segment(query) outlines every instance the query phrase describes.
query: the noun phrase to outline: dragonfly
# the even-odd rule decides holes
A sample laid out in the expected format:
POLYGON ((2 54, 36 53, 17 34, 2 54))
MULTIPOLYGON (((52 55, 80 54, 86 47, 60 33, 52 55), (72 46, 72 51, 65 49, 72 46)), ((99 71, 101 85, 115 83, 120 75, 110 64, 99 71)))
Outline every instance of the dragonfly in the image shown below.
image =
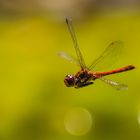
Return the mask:
POLYGON ((135 69, 135 66, 131 65, 129 65, 119 68, 108 71, 101 71, 97 70, 102 68, 102 67, 114 64, 114 59, 115 61, 117 56, 118 57, 123 46, 123 42, 121 41, 115 41, 109 44, 108 46, 98 58, 94 60, 90 66, 88 66, 86 65, 82 54, 78 45, 78 44, 74 28, 72 23, 72 19, 68 18, 66 18, 66 23, 72 39, 74 46, 76 52, 77 58, 75 58, 65 52, 59 52, 59 56, 81 67, 80 68, 80 69, 75 75, 71 74, 66 75, 65 79, 64 77, 64 82, 67 87, 73 87, 78 89, 79 88, 85 87, 93 84, 95 80, 99 79, 100 80, 116 89, 116 90, 120 90, 127 89, 128 87, 127 85, 116 82, 106 78, 103 78, 108 75, 115 74, 128 71, 135 69))

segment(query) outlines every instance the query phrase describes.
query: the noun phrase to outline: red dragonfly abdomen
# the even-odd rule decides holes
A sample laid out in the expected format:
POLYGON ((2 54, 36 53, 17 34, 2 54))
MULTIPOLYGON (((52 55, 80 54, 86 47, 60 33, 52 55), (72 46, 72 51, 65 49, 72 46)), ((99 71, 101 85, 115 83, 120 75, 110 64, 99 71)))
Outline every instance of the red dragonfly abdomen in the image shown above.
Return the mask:
POLYGON ((95 72, 94 75, 96 75, 98 77, 106 76, 107 75, 119 73, 131 70, 135 68, 133 65, 129 65, 127 66, 113 70, 105 72, 95 72))

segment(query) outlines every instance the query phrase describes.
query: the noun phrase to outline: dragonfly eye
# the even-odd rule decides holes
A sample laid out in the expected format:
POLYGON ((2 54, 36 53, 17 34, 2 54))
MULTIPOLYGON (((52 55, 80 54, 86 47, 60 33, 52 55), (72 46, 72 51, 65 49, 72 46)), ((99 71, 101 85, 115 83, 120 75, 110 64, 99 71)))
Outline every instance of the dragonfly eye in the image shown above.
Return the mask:
POLYGON ((75 83, 75 77, 72 75, 67 75, 64 80, 65 85, 68 87, 73 87, 75 83))

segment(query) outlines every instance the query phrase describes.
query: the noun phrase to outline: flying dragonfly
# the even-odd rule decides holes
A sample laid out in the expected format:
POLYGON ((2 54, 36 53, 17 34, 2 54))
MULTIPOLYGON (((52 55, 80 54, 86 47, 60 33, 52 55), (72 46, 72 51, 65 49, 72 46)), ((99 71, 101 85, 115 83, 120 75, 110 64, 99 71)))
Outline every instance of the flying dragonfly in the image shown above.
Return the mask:
POLYGON ((103 78, 108 75, 115 74, 119 73, 124 72, 135 69, 135 66, 131 65, 129 65, 116 69, 109 71, 105 71, 101 72, 96 70, 98 69, 102 69, 102 67, 108 66, 108 64, 110 65, 114 63, 114 61, 120 52, 123 45, 124 44, 120 41, 115 41, 109 44, 108 46, 98 58, 94 60, 92 64, 90 66, 86 66, 85 62, 79 47, 77 41, 77 40, 74 29, 72 24, 72 20, 68 18, 66 18, 66 23, 68 27, 74 46, 76 52, 77 58, 75 58, 68 54, 64 52, 60 52, 59 55, 61 57, 71 62, 76 64, 76 65, 80 66, 80 69, 75 75, 69 74, 65 77, 64 82, 67 87, 81 88, 84 87, 91 85, 95 82, 94 81, 98 79, 118 90, 128 89, 127 85, 121 84, 117 82, 113 81, 109 79, 103 78))

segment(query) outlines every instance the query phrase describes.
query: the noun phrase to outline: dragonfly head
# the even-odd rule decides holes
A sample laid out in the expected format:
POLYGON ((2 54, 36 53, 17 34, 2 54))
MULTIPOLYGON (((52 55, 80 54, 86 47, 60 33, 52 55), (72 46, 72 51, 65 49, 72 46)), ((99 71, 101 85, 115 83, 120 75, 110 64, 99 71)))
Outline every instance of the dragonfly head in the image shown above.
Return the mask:
POLYGON ((73 87, 75 84, 76 79, 74 75, 70 75, 70 74, 66 76, 64 80, 65 85, 68 87, 73 87))

